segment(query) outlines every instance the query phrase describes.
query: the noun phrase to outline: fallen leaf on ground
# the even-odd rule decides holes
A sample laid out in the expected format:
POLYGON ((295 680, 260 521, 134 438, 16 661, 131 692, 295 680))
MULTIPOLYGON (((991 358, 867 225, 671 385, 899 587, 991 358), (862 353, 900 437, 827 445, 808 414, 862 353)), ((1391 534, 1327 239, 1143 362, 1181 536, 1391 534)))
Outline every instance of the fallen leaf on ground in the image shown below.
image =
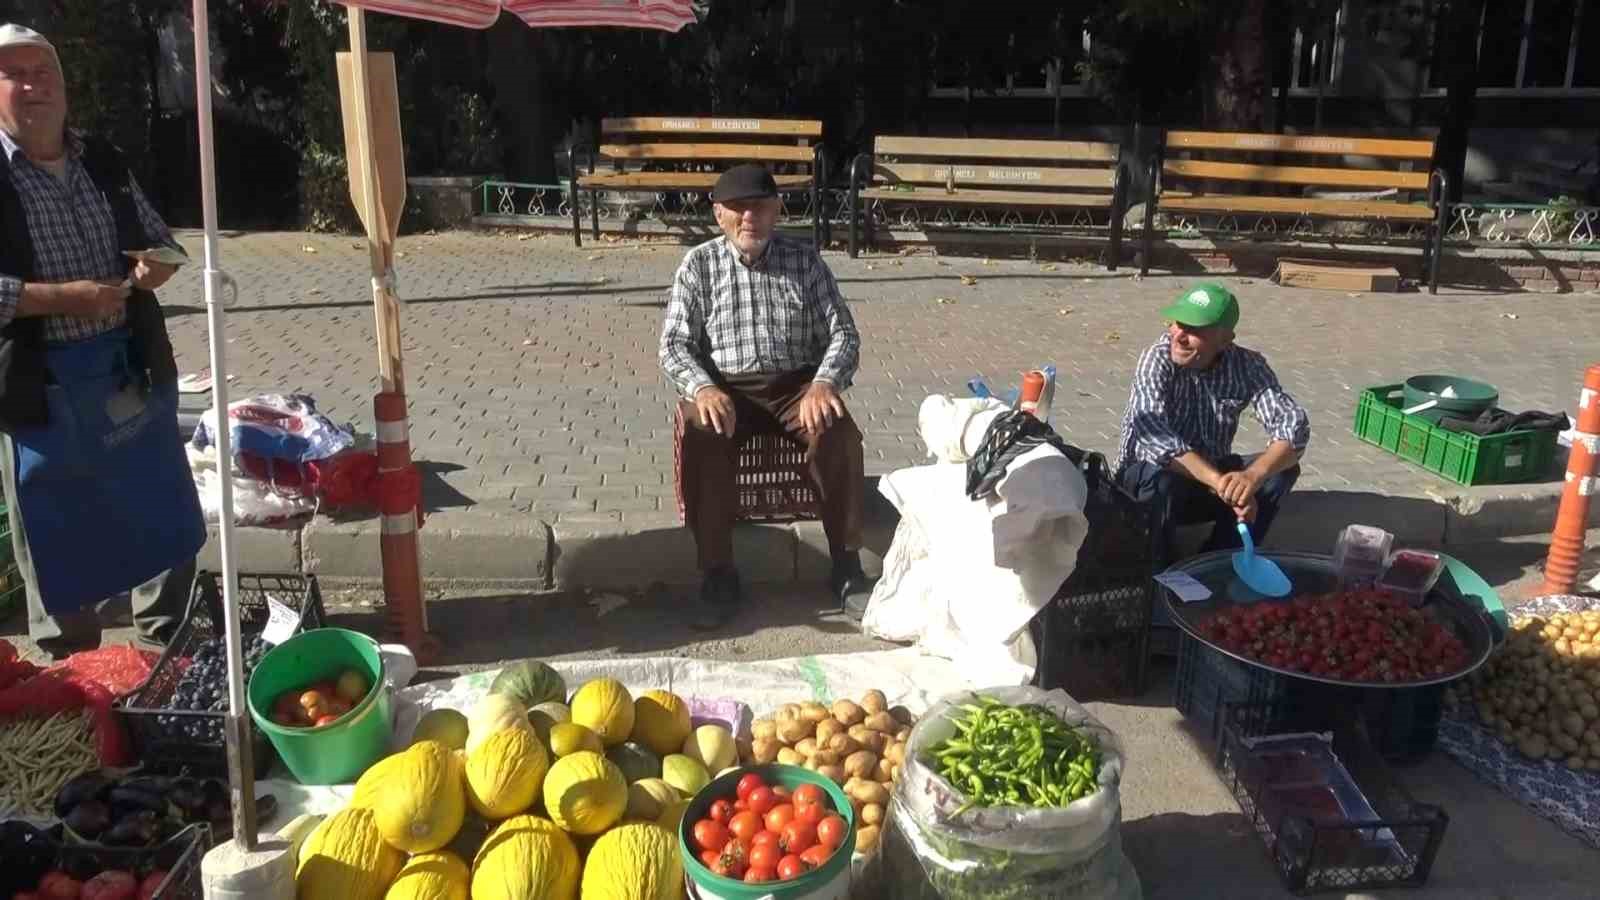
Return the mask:
POLYGON ((1121 336, 1118 332, 1112 331, 1107 334, 1105 339, 1107 343, 1120 341, 1121 336))
POLYGON ((951 265, 949 262, 942 260, 935 259, 935 265, 947 267, 951 265))
POLYGON ((915 248, 911 247, 903 247, 898 252, 901 257, 909 256, 915 253, 915 248))
MULTIPOLYGON (((310 254, 314 254, 318 252, 316 248, 310 245, 303 245, 301 249, 304 252, 310 254)), ((361 245, 355 245, 358 247, 361 245)))
POLYGON ((990 258, 984 258, 981 262, 982 265, 987 266, 991 266, 995 265, 995 261, 990 258))
POLYGON ((313 287, 313 288, 308 289, 307 293, 311 295, 317 295, 322 293, 322 289, 313 287))
POLYGON ((870 263, 865 264, 865 268, 870 271, 875 270, 876 266, 870 263))
POLYGON ((404 251, 400 251, 395 254, 396 258, 405 258, 408 254, 404 251))
POLYGON ((607 277, 602 275, 597 277, 594 282, 596 284, 604 284, 608 281, 607 277))
POLYGON ((1050 272, 1056 271, 1058 268, 1058 266, 1054 264, 1045 264, 1040 267, 1041 271, 1050 272))
POLYGON ((964 274, 959 276, 962 283, 967 286, 974 286, 978 283, 978 279, 973 276, 964 274))
POLYGON ((946 297, 936 297, 936 302, 941 305, 953 304, 956 302, 954 299, 946 297))
POLYGON ((893 266, 903 266, 903 260, 896 259, 894 260, 890 260, 889 264, 893 266))
POLYGON ((1064 316, 1072 314, 1075 311, 1073 307, 1067 306, 1068 307, 1063 307, 1058 310, 1058 314, 1064 316))
POLYGON ((517 241, 526 241, 530 240, 536 236, 533 234, 530 233, 526 234, 522 234, 517 237, 517 241))
POLYGON ((531 346, 534 342, 530 339, 525 339, 522 343, 523 346, 531 346))
POLYGON ((585 258, 589 261, 593 261, 600 260, 603 256, 600 254, 590 254, 585 258))
POLYGON ((1516 320, 1519 318, 1517 314, 1513 313, 1503 313, 1501 318, 1512 320, 1516 320))

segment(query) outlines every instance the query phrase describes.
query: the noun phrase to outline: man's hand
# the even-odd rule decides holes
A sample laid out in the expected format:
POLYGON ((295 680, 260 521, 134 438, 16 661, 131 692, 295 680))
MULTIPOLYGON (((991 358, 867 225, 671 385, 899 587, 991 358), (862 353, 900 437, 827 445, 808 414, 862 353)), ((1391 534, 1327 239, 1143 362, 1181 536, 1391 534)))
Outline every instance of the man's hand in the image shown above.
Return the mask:
POLYGON ((1258 509, 1258 501, 1252 496, 1244 505, 1232 505, 1232 508, 1239 521, 1247 523, 1253 523, 1257 517, 1258 509))
POLYGON ((119 283, 84 280, 64 284, 67 302, 63 314, 82 318, 99 319, 109 318, 124 309, 131 292, 130 288, 119 283))
POLYGON ((811 434, 819 434, 846 414, 845 406, 834 386, 826 382, 817 381, 812 383, 801 400, 799 407, 799 414, 802 426, 811 434))
POLYGON ((177 271, 178 267, 147 259, 139 259, 131 275, 133 285, 144 290, 156 290, 166 283, 177 271))
POLYGON ((1249 505, 1253 506, 1255 495, 1261 484, 1261 480, 1253 471, 1245 470, 1223 474, 1216 483, 1215 492, 1219 498, 1237 510, 1249 505))
POLYGON ((694 396, 694 400, 700 424, 704 427, 711 427, 717 434, 728 437, 733 435, 736 422, 734 402, 729 394, 717 387, 709 385, 698 390, 694 396))

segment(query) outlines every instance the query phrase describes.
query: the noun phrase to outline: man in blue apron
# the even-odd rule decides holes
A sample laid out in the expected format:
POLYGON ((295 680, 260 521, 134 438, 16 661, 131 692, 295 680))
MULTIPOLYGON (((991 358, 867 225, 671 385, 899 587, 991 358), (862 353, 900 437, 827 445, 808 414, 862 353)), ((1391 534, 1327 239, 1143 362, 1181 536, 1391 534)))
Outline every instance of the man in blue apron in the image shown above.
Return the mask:
POLYGON ((204 522, 176 424, 176 365, 160 307, 152 291, 172 276, 175 267, 140 258, 145 250, 177 246, 112 145, 66 130, 67 105, 62 68, 55 49, 44 37, 22 26, 0 24, 0 470, 20 573, 26 586, 30 635, 41 648, 57 657, 100 644, 99 602, 131 590, 135 625, 142 640, 161 645, 170 639, 186 608, 197 552, 205 538, 204 522))

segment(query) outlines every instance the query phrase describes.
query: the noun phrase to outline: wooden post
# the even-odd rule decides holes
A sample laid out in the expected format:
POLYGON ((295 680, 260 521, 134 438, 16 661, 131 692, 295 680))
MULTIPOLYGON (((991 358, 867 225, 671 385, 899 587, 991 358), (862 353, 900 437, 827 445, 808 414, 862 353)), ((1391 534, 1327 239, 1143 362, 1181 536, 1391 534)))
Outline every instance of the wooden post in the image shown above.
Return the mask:
POLYGON ((353 122, 347 121, 347 133, 353 123, 357 151, 351 162, 352 171, 360 174, 359 180, 353 180, 352 187, 357 196, 368 239, 380 378, 383 392, 404 394, 404 376, 400 332, 399 304, 394 294, 392 276, 394 236, 397 232, 398 221, 388 222, 380 193, 372 131, 372 95, 369 77, 364 9, 351 8, 348 12, 354 109, 353 122))

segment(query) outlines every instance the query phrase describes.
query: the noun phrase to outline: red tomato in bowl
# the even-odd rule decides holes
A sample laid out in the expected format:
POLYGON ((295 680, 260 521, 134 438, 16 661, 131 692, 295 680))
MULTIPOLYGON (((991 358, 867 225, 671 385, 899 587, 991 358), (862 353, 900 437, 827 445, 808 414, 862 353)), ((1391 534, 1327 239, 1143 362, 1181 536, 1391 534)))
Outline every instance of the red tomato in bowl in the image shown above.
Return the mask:
POLYGON ((770 788, 764 786, 754 789, 745 799, 746 803, 749 810, 763 816, 777 804, 777 799, 770 788))
POLYGON ((707 816, 712 820, 725 825, 732 817, 734 813, 733 803, 725 799, 718 799, 712 803, 707 816))
POLYGON ((720 851, 728 842, 730 835, 730 829, 721 823, 710 819, 703 819, 696 822, 691 832, 696 845, 701 851, 708 850, 720 851))
POLYGON ((831 850, 837 848, 843 844, 848 832, 848 825, 839 815, 829 815, 819 822, 816 829, 818 844, 831 850))
POLYGON ((756 835, 764 829, 764 825, 760 816, 751 811, 747 810, 735 814, 727 825, 727 831, 745 843, 750 844, 756 835))
POLYGON ((780 834, 779 841, 779 847, 789 854, 800 854, 817 843, 817 834, 815 826, 796 819, 784 827, 780 834))
POLYGON ((809 870, 817 869, 824 865, 832 855, 834 849, 818 844, 810 847, 801 854, 801 862, 809 870))
POLYGON ((770 832, 781 832, 784 826, 795 818, 795 809, 791 804, 785 803, 773 807, 766 813, 764 820, 766 829, 770 832))
POLYGON ((776 873, 779 880, 788 880, 796 878, 805 873, 805 867, 799 856, 791 854, 783 857, 778 865, 776 873))
POLYGON ((736 786, 736 798, 742 800, 758 788, 767 786, 759 774, 752 772, 741 777, 736 786))
POLYGON ((743 879, 744 883, 765 883, 777 880, 776 867, 759 867, 752 864, 746 871, 743 879))
MULTIPOLYGON (((749 861, 751 868, 768 868, 775 871, 778 864, 785 854, 779 849, 774 835, 774 840, 769 842, 753 844, 749 852, 749 861)), ((763 834, 770 834, 770 832, 763 832, 763 834)))
POLYGON ((807 783, 794 789, 791 800, 797 812, 807 807, 815 805, 823 805, 826 801, 826 795, 820 786, 807 783))

